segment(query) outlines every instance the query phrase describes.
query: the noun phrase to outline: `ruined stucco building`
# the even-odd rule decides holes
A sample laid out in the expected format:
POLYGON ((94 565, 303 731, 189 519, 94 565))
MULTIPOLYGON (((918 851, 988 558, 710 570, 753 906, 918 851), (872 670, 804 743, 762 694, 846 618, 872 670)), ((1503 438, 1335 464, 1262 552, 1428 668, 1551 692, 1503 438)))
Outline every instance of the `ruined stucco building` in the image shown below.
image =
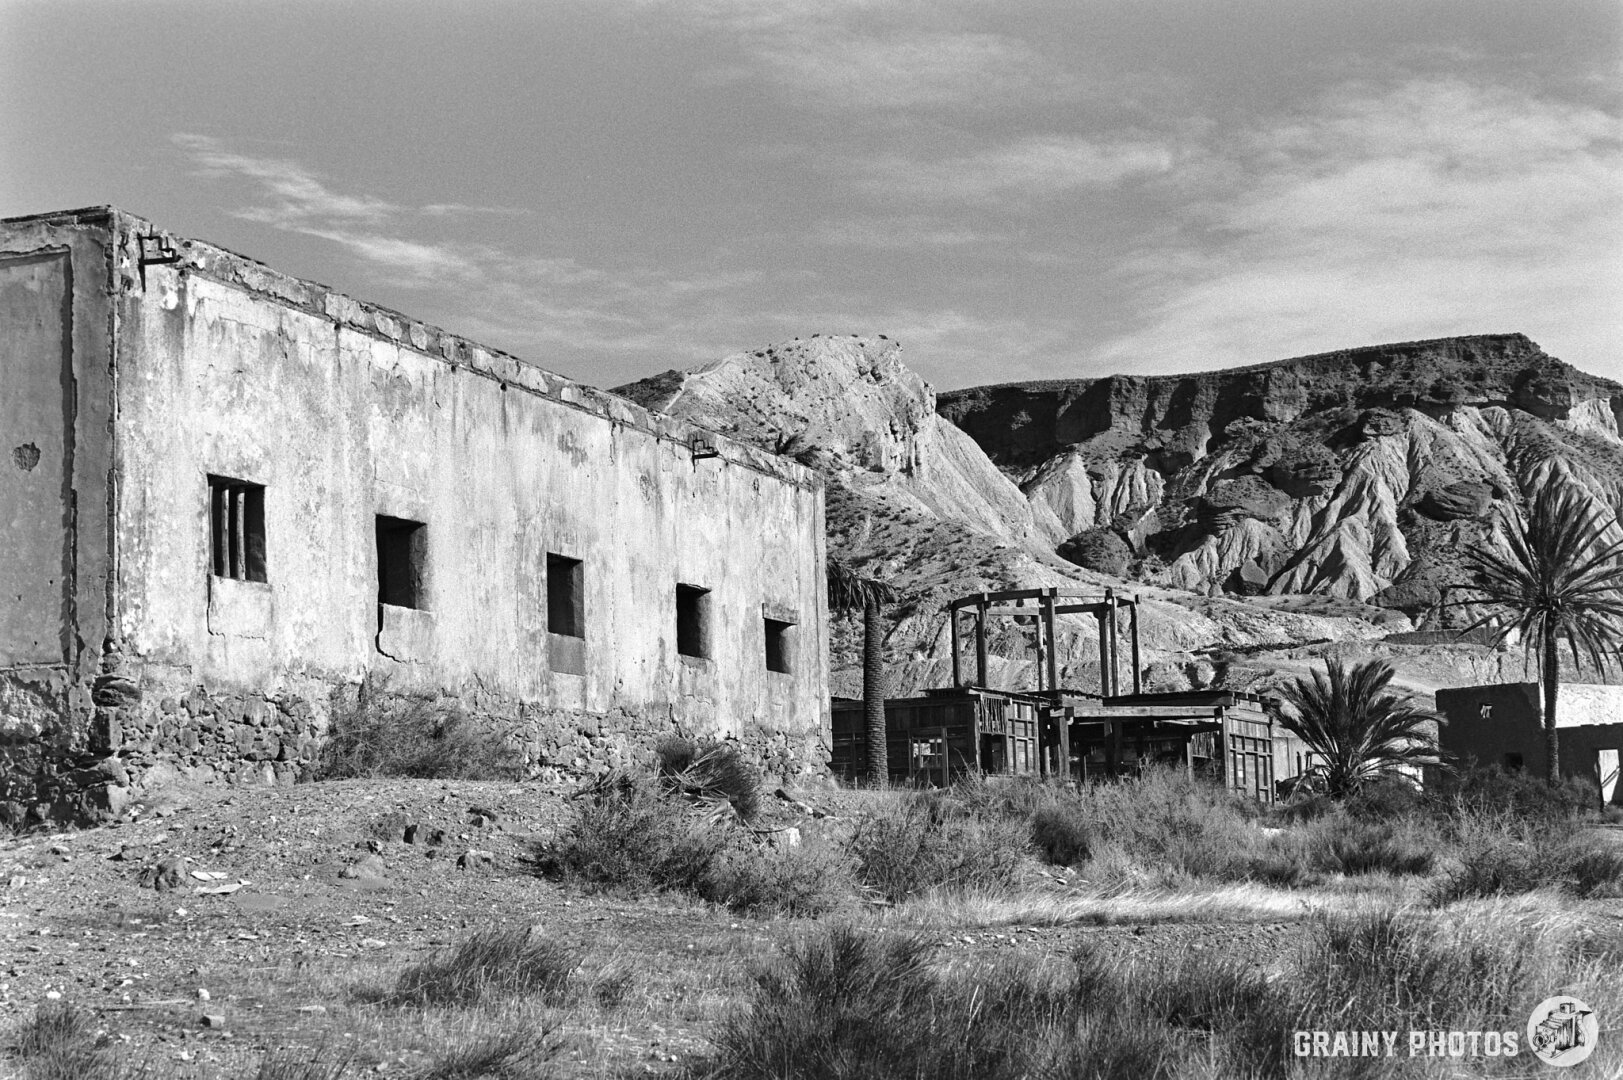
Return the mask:
MULTIPOLYGON (((1440 728, 1440 748, 1453 760, 1545 775, 1547 767, 1542 686, 1531 681, 1448 688, 1436 691, 1436 708, 1449 721, 1440 728)), ((1561 775, 1595 785, 1603 805, 1623 805, 1623 787, 1619 783, 1620 760, 1623 756, 1623 685, 1563 683, 1557 687, 1556 710, 1561 775)))
POLYGON ((639 754, 662 731, 735 737, 768 766, 785 774, 821 766, 829 733, 821 486, 813 471, 414 321, 209 245, 172 236, 113 208, 96 208, 0 221, 0 785, 0 813, 9 823, 115 807, 142 773, 157 767, 194 776, 289 781, 310 761, 333 702, 369 676, 395 693, 443 692, 504 727, 516 751, 539 768, 585 771, 639 754))

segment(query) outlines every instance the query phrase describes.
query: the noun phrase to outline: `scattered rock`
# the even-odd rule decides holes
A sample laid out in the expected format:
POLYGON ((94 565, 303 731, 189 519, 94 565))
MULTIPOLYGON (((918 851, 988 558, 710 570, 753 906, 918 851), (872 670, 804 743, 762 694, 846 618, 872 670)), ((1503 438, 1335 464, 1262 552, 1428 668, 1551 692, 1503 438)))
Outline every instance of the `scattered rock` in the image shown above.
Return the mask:
POLYGON ((380 856, 373 854, 369 854, 344 869, 340 873, 340 877, 347 880, 366 881, 370 880, 380 881, 386 878, 387 869, 380 856))
POLYGON ((456 864, 459 869, 466 870, 484 869, 493 868, 495 864, 495 856, 493 852, 470 848, 459 857, 456 864))
POLYGON ((419 825, 415 823, 410 823, 405 828, 403 834, 403 842, 409 845, 413 845, 416 843, 419 831, 419 825))
POLYGON ((164 891, 180 887, 186 876, 184 861, 178 856, 170 855, 143 869, 138 880, 140 887, 164 891))
POLYGON ((226 1025, 227 1021, 225 1016, 220 1014, 203 1014, 201 1018, 201 1023, 203 1027, 214 1029, 223 1029, 226 1025))

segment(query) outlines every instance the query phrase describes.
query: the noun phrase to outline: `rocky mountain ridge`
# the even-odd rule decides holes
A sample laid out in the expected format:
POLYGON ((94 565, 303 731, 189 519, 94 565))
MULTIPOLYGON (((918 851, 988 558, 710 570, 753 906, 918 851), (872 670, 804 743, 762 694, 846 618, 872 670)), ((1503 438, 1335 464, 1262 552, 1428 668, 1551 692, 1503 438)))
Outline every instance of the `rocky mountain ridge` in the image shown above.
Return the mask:
POLYGON ((1523 335, 1506 334, 1384 345, 1187 376, 1125 376, 980 387, 941 395, 939 410, 966 430, 1033 502, 1055 512, 1079 561, 1153 582, 1206 593, 1340 596, 1397 609, 1425 622, 1448 617, 1435 609, 1445 586, 1464 582, 1457 560, 1462 548, 1486 538, 1496 504, 1525 496, 1553 478, 1576 482, 1614 513, 1623 498, 1623 386, 1579 371, 1549 356, 1523 335))

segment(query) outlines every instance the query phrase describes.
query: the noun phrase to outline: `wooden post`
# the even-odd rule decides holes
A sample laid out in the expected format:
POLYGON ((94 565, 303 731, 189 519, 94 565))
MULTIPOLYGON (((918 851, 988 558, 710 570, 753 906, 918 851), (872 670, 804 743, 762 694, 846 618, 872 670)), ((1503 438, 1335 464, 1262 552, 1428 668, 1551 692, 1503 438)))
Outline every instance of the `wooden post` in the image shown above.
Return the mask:
POLYGON ((941 743, 941 784, 943 788, 950 786, 950 753, 949 730, 948 726, 941 726, 940 731, 941 743))
POLYGON ((1042 613, 1042 621, 1039 634, 1046 634, 1048 642, 1047 673, 1049 691, 1058 691, 1057 638, 1055 623, 1056 589, 1050 588, 1041 601, 1042 613))
MULTIPOLYGON (((1044 690, 1045 648, 1043 624, 1040 612, 1032 617, 1034 625, 1036 646, 1035 651, 1035 671, 1038 694, 1044 690)), ((1023 600, 1020 606, 1024 607, 1023 600)))
POLYGON ((1062 707, 1058 719, 1059 731, 1060 774, 1064 783, 1069 784, 1072 779, 1069 735, 1070 717, 1062 707))
POLYGON ((976 624, 975 628, 977 665, 977 685, 983 688, 987 686, 987 651, 986 628, 987 610, 989 602, 986 593, 981 593, 976 604, 976 624))
POLYGON ((1105 603, 1108 632, 1107 636, 1108 644, 1107 650, 1108 658, 1108 696, 1116 696, 1119 692, 1118 649, 1117 633, 1118 627, 1116 598, 1113 589, 1106 589, 1105 603))
POLYGON ((1194 775, 1194 761, 1193 746, 1194 736, 1186 736, 1185 746, 1186 772, 1189 778, 1193 779, 1194 775))
POLYGON ((950 639, 953 687, 962 687, 959 633, 959 608, 953 606, 950 610, 950 639))
POLYGON ((1094 612, 1098 626, 1100 670, 1100 690, 1101 696, 1109 696, 1108 677, 1108 632, 1106 626, 1105 609, 1102 603, 1094 612))
POLYGON ((1132 605, 1130 609, 1130 622, 1132 677, 1133 694, 1142 694, 1140 645, 1139 634, 1139 609, 1140 595, 1135 594, 1132 600, 1132 605))

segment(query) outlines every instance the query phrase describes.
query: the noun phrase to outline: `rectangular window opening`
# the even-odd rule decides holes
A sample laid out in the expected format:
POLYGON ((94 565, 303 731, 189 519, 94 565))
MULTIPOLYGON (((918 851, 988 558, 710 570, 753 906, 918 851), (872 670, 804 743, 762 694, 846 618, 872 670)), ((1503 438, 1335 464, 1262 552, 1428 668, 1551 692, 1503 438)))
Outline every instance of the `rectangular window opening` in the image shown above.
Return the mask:
POLYGON ((765 663, 768 671, 788 674, 791 673, 793 623, 766 617, 764 621, 765 629, 765 663))
POLYGON ((1524 769, 1524 756, 1520 753, 1505 753, 1503 756, 1503 767, 1505 771, 1510 772, 1520 771, 1524 769))
POLYGON ((709 658, 711 654, 709 618, 709 589, 679 583, 676 587, 677 650, 680 655, 698 658, 709 658))
POLYGON ((376 535, 378 566, 378 596, 380 604, 419 609, 426 607, 426 527, 423 523, 378 514, 376 518, 376 535))
POLYGON ((547 554, 547 630, 551 633, 578 638, 584 638, 584 612, 583 567, 581 560, 551 553, 547 554))
POLYGON ((211 569, 215 576, 258 582, 267 582, 263 486, 218 476, 210 475, 208 479, 210 499, 210 527, 211 569))

